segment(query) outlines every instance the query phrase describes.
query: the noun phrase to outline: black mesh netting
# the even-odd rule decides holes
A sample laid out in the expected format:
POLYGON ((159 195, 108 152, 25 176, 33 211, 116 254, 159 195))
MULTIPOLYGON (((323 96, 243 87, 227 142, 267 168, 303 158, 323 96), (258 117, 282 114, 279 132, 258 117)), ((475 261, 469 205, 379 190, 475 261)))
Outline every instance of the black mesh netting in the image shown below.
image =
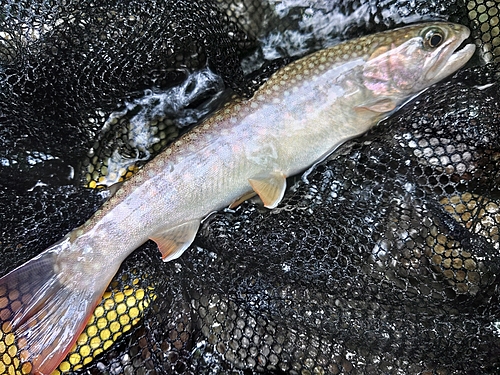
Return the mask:
MULTIPOLYGON (((292 59, 344 39, 419 20, 447 19, 468 25, 479 50, 471 66, 421 95, 365 136, 348 142, 291 189, 278 209, 269 211, 252 202, 208 218, 193 245, 178 261, 162 264, 155 244, 147 243, 125 261, 79 344, 60 371, 83 374, 283 374, 496 374, 500 372, 499 237, 500 215, 500 67, 499 4, 493 1, 272 1, 268 0, 198 1, 20 1, 0 0, 0 168, 1 274, 24 262, 87 219, 104 200, 102 193, 82 186, 107 185, 128 175, 186 129, 213 110, 229 93, 248 95, 276 69, 292 59)), ((12 359, 0 342, 3 365, 12 359)))

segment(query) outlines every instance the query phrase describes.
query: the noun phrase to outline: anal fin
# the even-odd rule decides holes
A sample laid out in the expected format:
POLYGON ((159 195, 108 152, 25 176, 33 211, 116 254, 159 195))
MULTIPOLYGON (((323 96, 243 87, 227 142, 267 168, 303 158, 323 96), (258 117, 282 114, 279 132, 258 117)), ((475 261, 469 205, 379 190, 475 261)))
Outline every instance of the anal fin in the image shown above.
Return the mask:
POLYGON ((169 228, 163 231, 155 233, 150 239, 156 242, 162 255, 162 259, 166 262, 178 258, 191 244, 194 240, 200 225, 200 220, 196 219, 184 223, 174 227, 169 228))
POLYGON ((385 113, 389 112, 393 110, 397 107, 397 103, 395 100, 388 98, 380 98, 382 99, 375 100, 368 102, 363 103, 355 107, 354 106, 354 110, 359 112, 364 110, 379 113, 385 113))
POLYGON ((253 189, 259 196, 263 202, 265 207, 270 208, 275 208, 283 198, 286 187, 286 176, 281 172, 274 172, 269 175, 264 177, 255 177, 248 180, 253 189))
POLYGON ((234 209, 244 202, 245 201, 253 197, 257 194, 256 192, 252 190, 244 194, 233 202, 234 203, 231 203, 229 207, 230 209, 234 209))

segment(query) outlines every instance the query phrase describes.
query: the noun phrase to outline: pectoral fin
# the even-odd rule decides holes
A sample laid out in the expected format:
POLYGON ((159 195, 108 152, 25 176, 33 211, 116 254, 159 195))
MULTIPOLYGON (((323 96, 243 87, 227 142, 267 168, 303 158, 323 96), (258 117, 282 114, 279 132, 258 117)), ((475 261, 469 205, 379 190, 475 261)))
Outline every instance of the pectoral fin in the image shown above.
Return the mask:
POLYGON ((379 100, 374 101, 370 102, 367 102, 357 106, 354 109, 357 111, 364 110, 368 110, 373 112, 382 113, 390 112, 396 108, 397 104, 395 101, 389 98, 382 98, 379 100))
POLYGON ((275 208, 283 198, 286 187, 286 178, 283 173, 279 172, 273 172, 270 176, 264 177, 256 177, 248 180, 253 189, 259 196, 263 202, 265 207, 270 208, 275 208))
POLYGON ((162 255, 162 259, 166 262, 178 258, 191 244, 194 240, 200 225, 200 220, 193 220, 155 234, 150 239, 156 242, 162 255))

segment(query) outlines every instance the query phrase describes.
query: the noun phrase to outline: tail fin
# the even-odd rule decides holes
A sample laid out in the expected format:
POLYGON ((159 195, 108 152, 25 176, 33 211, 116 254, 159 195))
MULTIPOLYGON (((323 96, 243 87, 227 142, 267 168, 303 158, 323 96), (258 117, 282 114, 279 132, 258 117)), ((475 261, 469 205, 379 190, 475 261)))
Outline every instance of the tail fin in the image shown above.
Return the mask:
POLYGON ((24 373, 48 375, 55 370, 71 349, 86 324, 109 282, 104 280, 107 275, 98 275, 99 281, 93 290, 83 290, 72 287, 59 280, 68 280, 68 277, 82 277, 81 272, 74 275, 62 275, 64 271, 55 266, 57 255, 56 245, 11 272, 0 279, 0 341, 14 347, 7 352, 11 355, 18 357, 18 361, 11 361, 6 370, 17 362, 24 373))

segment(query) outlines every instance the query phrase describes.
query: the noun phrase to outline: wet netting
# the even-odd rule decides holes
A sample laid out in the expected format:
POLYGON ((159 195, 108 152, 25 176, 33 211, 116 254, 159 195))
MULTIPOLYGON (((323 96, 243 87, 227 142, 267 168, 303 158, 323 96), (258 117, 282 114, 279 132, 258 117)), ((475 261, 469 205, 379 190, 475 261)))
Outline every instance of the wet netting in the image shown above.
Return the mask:
MULTIPOLYGON (((462 23, 470 28, 478 51, 468 67, 418 96, 366 135, 348 142, 293 186, 277 209, 267 210, 254 200, 208 217, 192 246, 176 261, 163 264, 155 244, 148 242, 125 261, 75 346, 56 372, 60 374, 403 374, 500 374, 500 238, 500 40, 499 3, 495 1, 454 1, 358 0, 354 1, 188 0, 0 0, 0 274, 5 274, 83 223, 106 200, 107 187, 128 177, 182 133, 200 121, 231 95, 247 97, 274 71, 293 59, 343 40, 418 21, 438 19, 462 23)), ((20 366, 18 346, 6 327, 0 327, 0 374, 26 374, 30 368, 20 366)))

